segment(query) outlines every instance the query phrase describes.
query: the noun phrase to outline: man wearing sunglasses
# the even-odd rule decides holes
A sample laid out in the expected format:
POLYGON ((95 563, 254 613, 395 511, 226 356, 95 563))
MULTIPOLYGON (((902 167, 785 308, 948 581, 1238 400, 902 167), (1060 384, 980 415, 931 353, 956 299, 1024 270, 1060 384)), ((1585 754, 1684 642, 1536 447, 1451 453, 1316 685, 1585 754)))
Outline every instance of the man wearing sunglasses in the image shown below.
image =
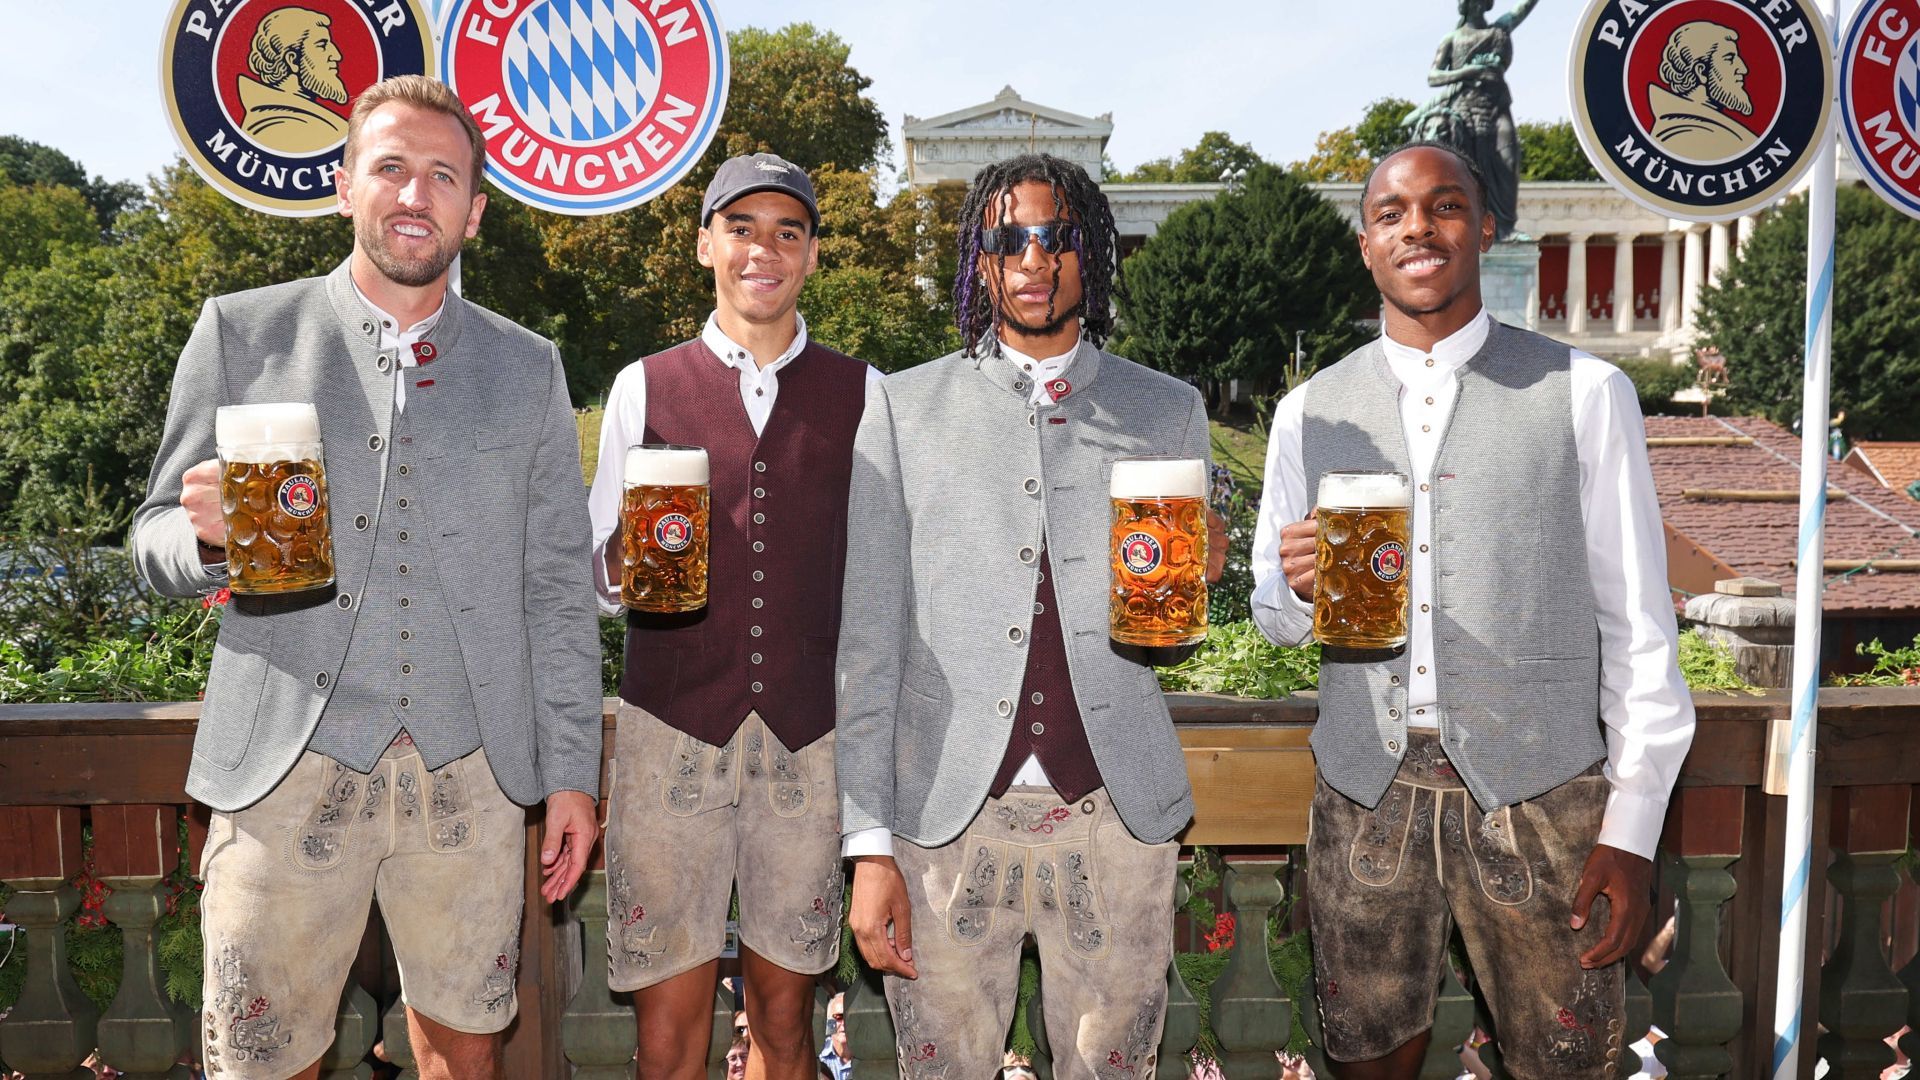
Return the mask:
POLYGON ((705 1076, 710 1020, 731 895, 737 886, 745 1008, 754 1044, 746 1069, 755 1080, 813 1080, 815 977, 837 962, 844 883, 835 796, 833 675, 853 439, 875 368, 811 342, 797 300, 817 260, 820 217, 812 185, 802 169, 769 153, 724 161, 705 193, 695 253, 714 274, 716 308, 700 337, 632 364, 619 375, 610 393, 590 500, 603 612, 619 614, 624 455, 631 444, 672 443, 706 448, 711 472, 709 603, 684 617, 629 613, 607 838, 610 986, 635 993, 641 1080, 693 1080, 705 1076))
MULTIPOLYGON (((903 1074, 911 1080, 991 1077, 999 1068, 1017 996, 1021 943, 1030 932, 1038 945, 1057 1076, 1150 1075, 1165 1009, 1177 833, 1193 812, 1184 760, 1151 666, 1109 642, 1109 474, 1114 460, 1148 454, 1209 459, 1209 428, 1200 395, 1184 383, 1104 352, 1117 269, 1117 237, 1107 199, 1079 166, 1045 155, 1026 155, 984 169, 963 207, 955 299, 963 350, 885 379, 870 396, 856 441, 839 681, 838 757, 846 854, 856 861, 850 924, 866 961, 884 972, 903 1074)), ((1212 577, 1224 560, 1224 538, 1214 537, 1212 577)))

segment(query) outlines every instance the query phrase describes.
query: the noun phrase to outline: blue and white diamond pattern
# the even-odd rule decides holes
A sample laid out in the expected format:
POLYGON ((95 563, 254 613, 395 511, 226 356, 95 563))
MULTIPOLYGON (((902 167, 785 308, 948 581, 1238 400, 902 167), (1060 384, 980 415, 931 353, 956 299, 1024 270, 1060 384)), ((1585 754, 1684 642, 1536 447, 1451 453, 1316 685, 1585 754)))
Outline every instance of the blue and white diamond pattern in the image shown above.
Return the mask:
POLYGON ((505 81, 521 114, 528 125, 558 141, 577 145, 600 142, 624 131, 642 115, 659 90, 658 52, 652 33, 632 0, 545 0, 527 9, 508 35, 503 53, 505 81))

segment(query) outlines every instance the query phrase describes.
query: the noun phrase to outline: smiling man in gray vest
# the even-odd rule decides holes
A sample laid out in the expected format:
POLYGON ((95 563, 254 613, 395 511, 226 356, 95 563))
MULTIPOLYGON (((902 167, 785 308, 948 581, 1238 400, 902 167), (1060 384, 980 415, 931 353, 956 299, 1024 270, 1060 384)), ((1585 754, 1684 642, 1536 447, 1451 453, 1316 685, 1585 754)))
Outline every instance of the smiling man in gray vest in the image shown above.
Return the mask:
MULTIPOLYGON (((1079 166, 1047 155, 1024 155, 981 170, 963 207, 956 301, 964 350, 886 378, 871 395, 855 449, 845 609, 838 664, 839 759, 845 851, 856 863, 850 923, 864 958, 885 973, 902 1074, 912 1080, 975 1080, 999 1069, 1018 992, 1021 943, 1030 932, 1038 946, 1056 1074, 1066 1080, 1151 1075, 1166 1002, 1177 834, 1194 810, 1183 756, 1152 668, 1109 640, 1110 470, 1117 459, 1151 455, 1209 459, 1210 432, 1200 395, 1186 384, 1103 351, 1119 249, 1107 198, 1079 166)), ((1213 534, 1214 577, 1225 539, 1213 534)))
POLYGON ((1452 925, 1457 923, 1509 1071, 1520 1079, 1611 1076, 1622 1047, 1622 960, 1648 919, 1652 859, 1670 791, 1692 738, 1693 707, 1676 665, 1675 620, 1666 582, 1664 539, 1634 386, 1618 369, 1580 351, 1492 320, 1482 307, 1478 258, 1495 239, 1482 182, 1470 162, 1447 146, 1414 143, 1383 158, 1362 189, 1360 251, 1384 297, 1383 335, 1283 398, 1273 423, 1254 556, 1254 618, 1273 641, 1295 644, 1312 634, 1315 487, 1327 471, 1359 469, 1403 472, 1414 484, 1408 645, 1389 654, 1324 650, 1314 748, 1319 773, 1309 847, 1308 889, 1324 1045, 1343 1080, 1419 1074, 1452 925))
POLYGON ((423 1080, 496 1076, 496 1034, 513 1020, 524 872, 524 805, 546 801, 543 896, 556 901, 572 891, 594 840, 602 722, 585 493, 564 372, 554 345, 447 290, 448 265, 480 224, 484 140, 459 99, 440 81, 409 75, 372 85, 355 102, 338 182, 340 212, 354 220, 354 253, 330 275, 209 300, 178 363, 162 444, 129 540, 142 577, 171 596, 213 592, 228 581, 215 432, 216 406, 284 401, 312 403, 321 427, 337 581, 321 590, 235 598, 221 621, 186 789, 215 810, 203 858, 204 1040, 208 1073, 248 1080, 316 1076, 370 903, 377 896, 399 965, 411 1041, 423 1080))
POLYGON ((837 962, 844 886, 835 784, 833 677, 854 437, 875 368, 812 342, 796 304, 816 261, 820 219, 813 186, 799 166, 763 152, 724 161, 705 192, 695 254, 714 274, 715 308, 700 337, 634 363, 619 374, 609 395, 591 500, 603 612, 619 613, 624 459, 628 445, 668 443, 704 447, 711 469, 709 602, 702 611, 669 617, 629 611, 607 850, 610 986, 635 993, 641 1080, 693 1080, 705 1076, 709 1026, 731 895, 737 886, 745 1003, 754 1042, 747 1073, 757 1080, 813 1080, 814 983, 837 962))

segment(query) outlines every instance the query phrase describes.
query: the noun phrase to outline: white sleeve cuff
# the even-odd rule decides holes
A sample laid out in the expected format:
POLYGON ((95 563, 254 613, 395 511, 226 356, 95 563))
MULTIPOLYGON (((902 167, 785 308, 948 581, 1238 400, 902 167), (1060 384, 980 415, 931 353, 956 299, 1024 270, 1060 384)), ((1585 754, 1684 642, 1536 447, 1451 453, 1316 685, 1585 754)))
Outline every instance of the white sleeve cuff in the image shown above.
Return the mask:
POLYGON ((1653 800, 1623 791, 1616 787, 1609 795, 1597 843, 1617 848, 1651 860, 1656 860, 1656 852, 1663 829, 1667 806, 1667 800, 1653 800))
POLYGON ((1313 639, 1314 609, 1312 602, 1300 599, 1288 584, 1284 576, 1277 574, 1257 586, 1250 598, 1250 612, 1256 625, 1270 641, 1277 645, 1290 647, 1305 644, 1313 639))
POLYGON ((882 827, 874 827, 856 831, 848 834, 843 838, 842 851, 843 857, 850 858, 864 856, 881 856, 892 857, 894 853, 890 829, 882 827))

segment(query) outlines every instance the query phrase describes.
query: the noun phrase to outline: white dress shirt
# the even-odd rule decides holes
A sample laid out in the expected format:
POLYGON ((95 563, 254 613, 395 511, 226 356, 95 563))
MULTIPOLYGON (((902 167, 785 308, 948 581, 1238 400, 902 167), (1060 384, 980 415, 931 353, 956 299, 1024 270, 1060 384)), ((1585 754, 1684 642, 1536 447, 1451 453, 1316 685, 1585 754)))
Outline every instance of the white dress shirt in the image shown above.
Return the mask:
POLYGON ((397 318, 379 307, 354 284, 354 294, 380 325, 379 350, 396 356, 394 412, 398 414, 405 409, 407 381, 401 371, 419 366, 412 347, 432 331, 444 311, 444 301, 428 316, 410 327, 399 329, 397 318))
MULTIPOLYGON (((604 555, 606 542, 618 527, 624 491, 624 465, 626 448, 643 442, 647 424, 645 365, 636 362, 625 367, 616 378, 606 401, 599 441, 599 454, 588 503, 593 527, 593 563, 601 610, 607 616, 620 614, 619 582, 607 579, 604 555)), ((805 349, 809 339, 804 319, 796 312, 797 333, 791 345, 772 363, 761 369, 749 350, 726 337, 711 314, 703 330, 702 341, 722 363, 738 371, 741 400, 756 436, 762 433, 778 397, 779 372, 805 349)), ((869 387, 884 375, 869 365, 866 378, 869 387)))
MULTIPOLYGON (((1029 400, 1036 407, 1051 396, 1048 384, 1065 376, 1079 348, 1079 338, 1074 343, 1065 353, 1045 358, 1033 358, 1002 341, 1001 350, 1005 358, 1023 371, 1031 373, 1029 400)), ((850 857, 869 855, 893 856, 892 838, 888 829, 875 827, 850 833, 843 838, 843 856, 850 857)), ((1038 756, 1030 754, 1011 780, 1010 786, 1052 787, 1038 756)))
MULTIPOLYGON (((1589 568, 1601 646, 1600 719, 1607 730, 1606 775, 1612 786, 1598 842, 1651 858, 1657 845, 1672 787, 1690 743, 1695 719, 1690 694, 1678 669, 1676 622, 1666 576, 1665 537, 1646 452, 1644 426, 1635 389, 1624 372, 1576 348, 1570 351, 1571 404, 1589 568)), ((1388 367, 1400 382, 1400 415, 1414 483, 1408 660, 1408 727, 1434 729, 1440 725, 1431 618, 1432 562, 1420 556, 1431 540, 1430 500, 1425 488, 1459 389, 1458 371, 1484 345, 1491 322, 1485 312, 1425 353, 1382 336, 1388 367)), ((1283 397, 1273 420, 1253 552, 1252 616, 1267 637, 1279 644, 1301 644, 1312 635, 1312 603, 1296 597, 1280 570, 1279 528, 1305 518, 1317 498, 1304 477, 1301 446, 1305 385, 1283 397)))

